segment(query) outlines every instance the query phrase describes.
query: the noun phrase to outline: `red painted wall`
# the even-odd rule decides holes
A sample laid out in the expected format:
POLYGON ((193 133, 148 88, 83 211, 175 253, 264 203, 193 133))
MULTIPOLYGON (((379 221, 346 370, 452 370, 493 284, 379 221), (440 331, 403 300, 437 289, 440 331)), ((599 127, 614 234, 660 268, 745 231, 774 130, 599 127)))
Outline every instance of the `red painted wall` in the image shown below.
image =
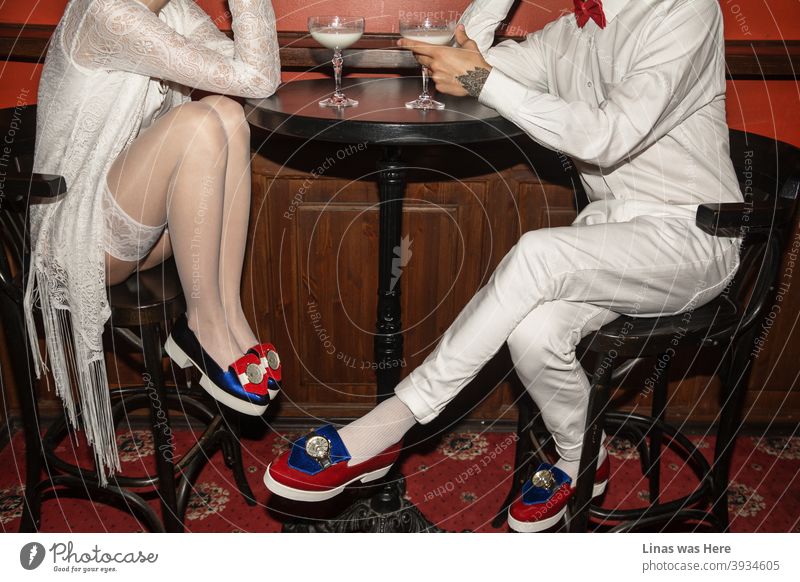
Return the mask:
MULTIPOLYGON (((800 109, 800 88, 795 81, 738 81, 728 85, 728 121, 731 126, 775 137, 800 146, 800 125, 797 113, 800 109)), ((322 0, 301 3, 294 0, 273 0, 280 31, 304 31, 307 17, 312 14, 346 13, 366 16, 368 32, 396 32, 398 17, 405 12, 439 12, 456 16, 468 5, 468 0, 322 0)), ((800 40, 800 5, 797 0, 720 0, 726 23, 726 38, 746 40, 800 40)), ((0 108, 22 102, 34 102, 40 69, 32 65, 17 63, 3 63, 0 67, 0 108)), ((521 35, 537 29, 572 6, 571 0, 523 0, 517 7, 505 31, 513 35, 521 35)), ((0 0, 0 22, 51 24, 57 22, 67 0, 35 0, 31 2, 0 0)), ((223 29, 230 26, 225 0, 197 0, 223 29)))
MULTIPOLYGON (((307 16, 313 14, 347 13, 366 16, 368 31, 377 32, 396 31, 398 17, 404 12, 442 12, 458 16, 470 0, 385 0, 378 2, 374 0, 319 0, 312 2, 298 2, 294 0, 273 0, 280 29, 286 31, 305 30, 307 16)), ((727 38, 800 39, 799 9, 797 0, 719 0, 726 17, 726 34, 727 38)), ((57 23, 67 0, 35 0, 31 2, 5 0, 0 3, 0 22, 43 24, 57 23)), ((539 28, 572 6, 571 0, 521 0, 510 22, 512 33, 521 34, 539 28)), ((224 28, 229 27, 225 0, 195 0, 224 28)))

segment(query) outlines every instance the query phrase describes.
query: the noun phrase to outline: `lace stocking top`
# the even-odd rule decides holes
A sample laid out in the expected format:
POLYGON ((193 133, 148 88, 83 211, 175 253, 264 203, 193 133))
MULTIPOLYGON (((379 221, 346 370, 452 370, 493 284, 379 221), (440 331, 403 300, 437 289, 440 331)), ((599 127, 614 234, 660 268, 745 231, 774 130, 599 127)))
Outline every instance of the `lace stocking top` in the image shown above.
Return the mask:
MULTIPOLYGON (((229 0, 235 40, 230 40, 192 0, 171 0, 157 15, 136 0, 70 0, 52 38, 40 81, 34 172, 64 175, 69 191, 60 201, 31 207, 31 271, 24 301, 32 346, 38 345, 32 313, 35 305, 42 309, 49 367, 72 422, 77 422, 78 399, 88 442, 92 444, 102 479, 119 467, 110 410, 109 395, 102 343, 103 327, 110 314, 106 296, 103 239, 102 197, 108 170, 120 152, 146 127, 166 111, 190 99, 190 88, 245 97, 271 96, 280 81, 280 67, 274 12, 269 0, 229 0)), ((37 375, 41 374, 45 362, 34 346, 37 375)))

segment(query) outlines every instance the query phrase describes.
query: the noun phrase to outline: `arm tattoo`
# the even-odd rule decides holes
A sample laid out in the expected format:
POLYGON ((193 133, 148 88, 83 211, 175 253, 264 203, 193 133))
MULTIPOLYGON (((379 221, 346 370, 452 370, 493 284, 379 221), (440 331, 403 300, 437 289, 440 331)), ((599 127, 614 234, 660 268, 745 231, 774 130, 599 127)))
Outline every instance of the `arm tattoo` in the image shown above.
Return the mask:
POLYGON ((470 96, 477 98, 481 92, 484 85, 490 73, 488 69, 481 67, 475 67, 472 71, 468 71, 466 74, 456 77, 457 79, 470 96))

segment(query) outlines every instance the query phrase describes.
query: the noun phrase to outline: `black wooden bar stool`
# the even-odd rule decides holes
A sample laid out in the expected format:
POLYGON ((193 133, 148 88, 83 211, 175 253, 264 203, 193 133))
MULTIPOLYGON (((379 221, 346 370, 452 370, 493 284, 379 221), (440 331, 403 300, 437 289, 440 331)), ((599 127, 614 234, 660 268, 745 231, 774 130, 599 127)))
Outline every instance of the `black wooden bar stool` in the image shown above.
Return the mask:
MULTIPOLYGON (((713 236, 743 236, 740 267, 732 283, 719 297, 687 314, 652 318, 620 317, 582 340, 578 349, 595 356, 585 434, 576 491, 566 515, 566 529, 571 532, 587 532, 590 517, 613 526, 610 531, 651 530, 691 522, 694 526, 725 532, 728 527, 727 490, 734 443, 741 424, 741 411, 751 366, 754 341, 759 325, 769 310, 780 268, 782 254, 794 225, 795 204, 800 188, 800 149, 762 136, 731 130, 731 155, 747 202, 700 205, 696 217, 696 225, 713 236), (717 420, 715 456, 711 464, 685 435, 666 423, 668 368, 679 349, 715 348, 723 352, 717 372, 722 384, 720 410, 717 420), (649 505, 633 509, 605 509, 590 503, 594 476, 603 430, 610 434, 628 434, 637 447, 649 488, 649 505), (610 388, 634 367, 648 362, 657 366, 652 389, 652 408, 650 416, 608 410, 610 388), (661 498, 660 462, 664 446, 676 452, 699 479, 698 487, 683 497, 664 502, 661 498)), ((493 523, 498 527, 529 473, 532 457, 542 457, 544 439, 530 397, 522 396, 517 429, 519 436, 513 489, 493 523)))
POLYGON ((250 506, 256 503, 243 470, 237 413, 224 416, 217 404, 193 382, 176 382, 177 388, 168 390, 164 383, 162 347, 167 325, 186 310, 174 262, 170 260, 156 268, 133 275, 123 283, 109 288, 109 299, 112 315, 108 325, 116 353, 119 339, 144 355, 143 385, 111 389, 112 411, 115 423, 129 419, 136 410, 149 409, 149 426, 153 435, 157 472, 138 476, 117 475, 110 478, 107 486, 101 486, 96 471, 82 468, 58 455, 55 450, 72 429, 63 418, 51 424, 42 437, 32 362, 23 320, 22 293, 27 262, 26 215, 30 205, 67 194, 67 186, 62 177, 37 175, 30 172, 35 134, 35 106, 0 111, 0 128, 7 128, 14 122, 13 165, 4 185, 5 199, 0 215, 4 253, 0 251, 0 306, 15 378, 19 393, 26 447, 26 476, 25 505, 20 531, 39 530, 42 498, 47 491, 59 489, 100 502, 113 504, 130 512, 150 531, 181 532, 194 480, 216 450, 221 447, 226 465, 231 469, 239 491, 250 506), (179 459, 174 447, 170 409, 177 410, 193 421, 199 421, 206 428, 198 439, 179 459), (157 493, 162 509, 160 517, 147 502, 144 488, 157 493))

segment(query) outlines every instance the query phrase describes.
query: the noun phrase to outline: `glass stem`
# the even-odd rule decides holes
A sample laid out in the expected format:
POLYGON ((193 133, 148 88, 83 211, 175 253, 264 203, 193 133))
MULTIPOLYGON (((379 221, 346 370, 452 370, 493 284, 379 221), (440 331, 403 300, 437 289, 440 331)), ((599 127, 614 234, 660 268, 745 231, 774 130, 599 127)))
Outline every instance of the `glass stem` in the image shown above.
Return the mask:
POLYGON ((335 98, 341 98, 344 96, 341 90, 341 84, 343 63, 343 59, 341 50, 337 48, 334 51, 332 62, 334 70, 335 82, 335 98))
POLYGON ((419 97, 422 99, 430 99, 430 96, 428 92, 428 87, 430 71, 427 66, 422 66, 422 95, 419 97))

